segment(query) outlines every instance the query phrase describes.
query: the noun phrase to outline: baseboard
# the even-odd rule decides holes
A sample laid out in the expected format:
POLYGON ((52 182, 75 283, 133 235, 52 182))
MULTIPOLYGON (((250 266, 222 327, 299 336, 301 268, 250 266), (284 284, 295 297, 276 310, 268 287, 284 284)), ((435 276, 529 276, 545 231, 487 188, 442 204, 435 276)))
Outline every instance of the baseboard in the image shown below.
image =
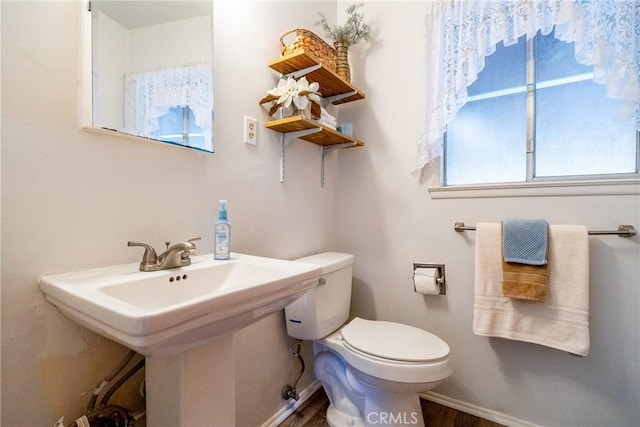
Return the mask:
POLYGON ((539 425, 513 417, 503 413, 493 410, 484 408, 443 395, 433 392, 427 391, 429 392, 420 393, 420 397, 425 399, 451 408, 466 413, 497 423, 508 426, 516 427, 540 427, 539 425))
POLYGON ((314 380, 312 383, 299 393, 300 398, 296 401, 290 400, 278 411, 264 423, 259 427, 276 427, 281 423, 299 407, 317 391, 322 386, 318 380, 314 380))
MULTIPOLYGON (((541 427, 540 425, 526 421, 517 418, 500 412, 475 405, 434 392, 420 393, 420 397, 433 402, 500 424, 513 427, 541 427)), ((296 401, 290 400, 279 410, 259 427, 276 427, 281 423, 315 393, 322 386, 318 380, 315 380, 299 393, 300 398, 296 401)))

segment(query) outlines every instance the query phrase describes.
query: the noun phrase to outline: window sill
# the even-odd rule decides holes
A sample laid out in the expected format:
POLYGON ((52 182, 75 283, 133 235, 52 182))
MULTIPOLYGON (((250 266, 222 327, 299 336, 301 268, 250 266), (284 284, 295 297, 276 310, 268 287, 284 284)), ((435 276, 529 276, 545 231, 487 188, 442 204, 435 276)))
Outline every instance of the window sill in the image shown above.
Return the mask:
POLYGON ((589 196, 618 195, 640 195, 640 178, 626 178, 628 179, 551 182, 539 182, 471 185, 438 187, 432 187, 428 189, 432 199, 493 198, 526 197, 589 196))

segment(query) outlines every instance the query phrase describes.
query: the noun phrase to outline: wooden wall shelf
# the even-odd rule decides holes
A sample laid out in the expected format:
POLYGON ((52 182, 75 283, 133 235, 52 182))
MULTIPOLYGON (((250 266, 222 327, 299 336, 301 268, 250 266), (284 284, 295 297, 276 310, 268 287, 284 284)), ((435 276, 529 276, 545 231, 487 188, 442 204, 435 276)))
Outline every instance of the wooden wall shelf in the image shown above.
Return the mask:
MULTIPOLYGON (((336 105, 359 100, 366 98, 365 94, 323 65, 311 53, 300 51, 282 57, 269 63, 269 67, 283 75, 290 75, 296 78, 306 76, 310 83, 317 82, 325 105, 329 103, 336 105)), ((285 147, 288 141, 298 138, 317 145, 321 146, 321 186, 324 186, 324 165, 326 155, 332 151, 364 146, 363 142, 341 133, 335 130, 321 125, 316 121, 305 118, 301 115, 265 122, 265 128, 281 133, 281 150, 280 181, 284 183, 285 147)))
POLYGON ((330 128, 323 126, 312 120, 306 119, 299 115, 268 122, 265 125, 266 128, 285 134, 291 134, 293 136, 318 145, 327 146, 342 144, 351 143, 353 147, 357 147, 364 146, 364 143, 330 128))
POLYGON ((301 72, 301 71, 310 70, 298 75, 305 75, 310 82, 318 82, 320 86, 320 92, 324 99, 329 99, 332 104, 337 105, 366 98, 365 94, 349 83, 345 81, 334 72, 323 65, 311 54, 302 51, 286 55, 269 63, 269 67, 278 72, 284 75, 301 72), (332 97, 337 99, 331 100, 332 97))

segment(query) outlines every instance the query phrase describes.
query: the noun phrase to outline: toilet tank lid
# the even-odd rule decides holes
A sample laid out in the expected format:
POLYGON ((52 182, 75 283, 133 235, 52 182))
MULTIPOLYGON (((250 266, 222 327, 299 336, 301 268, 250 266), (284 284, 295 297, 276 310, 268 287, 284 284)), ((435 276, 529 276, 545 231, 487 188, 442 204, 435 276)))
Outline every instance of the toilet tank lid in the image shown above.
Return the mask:
POLYGON ((412 362, 436 362, 448 357, 450 349, 446 342, 430 332, 405 324, 383 321, 372 321, 356 317, 341 329, 342 337, 349 345, 358 350, 368 354, 390 360, 412 362))
POLYGON ((336 252, 325 252, 297 259, 296 261, 316 265, 321 267, 321 273, 322 275, 330 273, 349 266, 354 263, 354 256, 351 254, 336 252))

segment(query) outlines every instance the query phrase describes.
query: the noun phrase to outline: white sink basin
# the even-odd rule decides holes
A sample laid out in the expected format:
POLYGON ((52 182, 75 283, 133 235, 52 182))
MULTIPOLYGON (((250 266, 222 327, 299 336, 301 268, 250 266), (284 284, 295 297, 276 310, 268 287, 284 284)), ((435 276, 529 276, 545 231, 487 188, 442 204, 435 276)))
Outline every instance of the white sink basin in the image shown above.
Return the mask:
POLYGON ((193 256, 191 266, 153 272, 139 272, 139 263, 41 277, 39 281, 40 288, 48 300, 75 322, 104 336, 114 340, 146 356, 173 354, 193 348, 220 334, 235 331, 285 307, 318 283, 321 268, 309 264, 233 253, 230 261, 215 261, 212 254, 193 256))

